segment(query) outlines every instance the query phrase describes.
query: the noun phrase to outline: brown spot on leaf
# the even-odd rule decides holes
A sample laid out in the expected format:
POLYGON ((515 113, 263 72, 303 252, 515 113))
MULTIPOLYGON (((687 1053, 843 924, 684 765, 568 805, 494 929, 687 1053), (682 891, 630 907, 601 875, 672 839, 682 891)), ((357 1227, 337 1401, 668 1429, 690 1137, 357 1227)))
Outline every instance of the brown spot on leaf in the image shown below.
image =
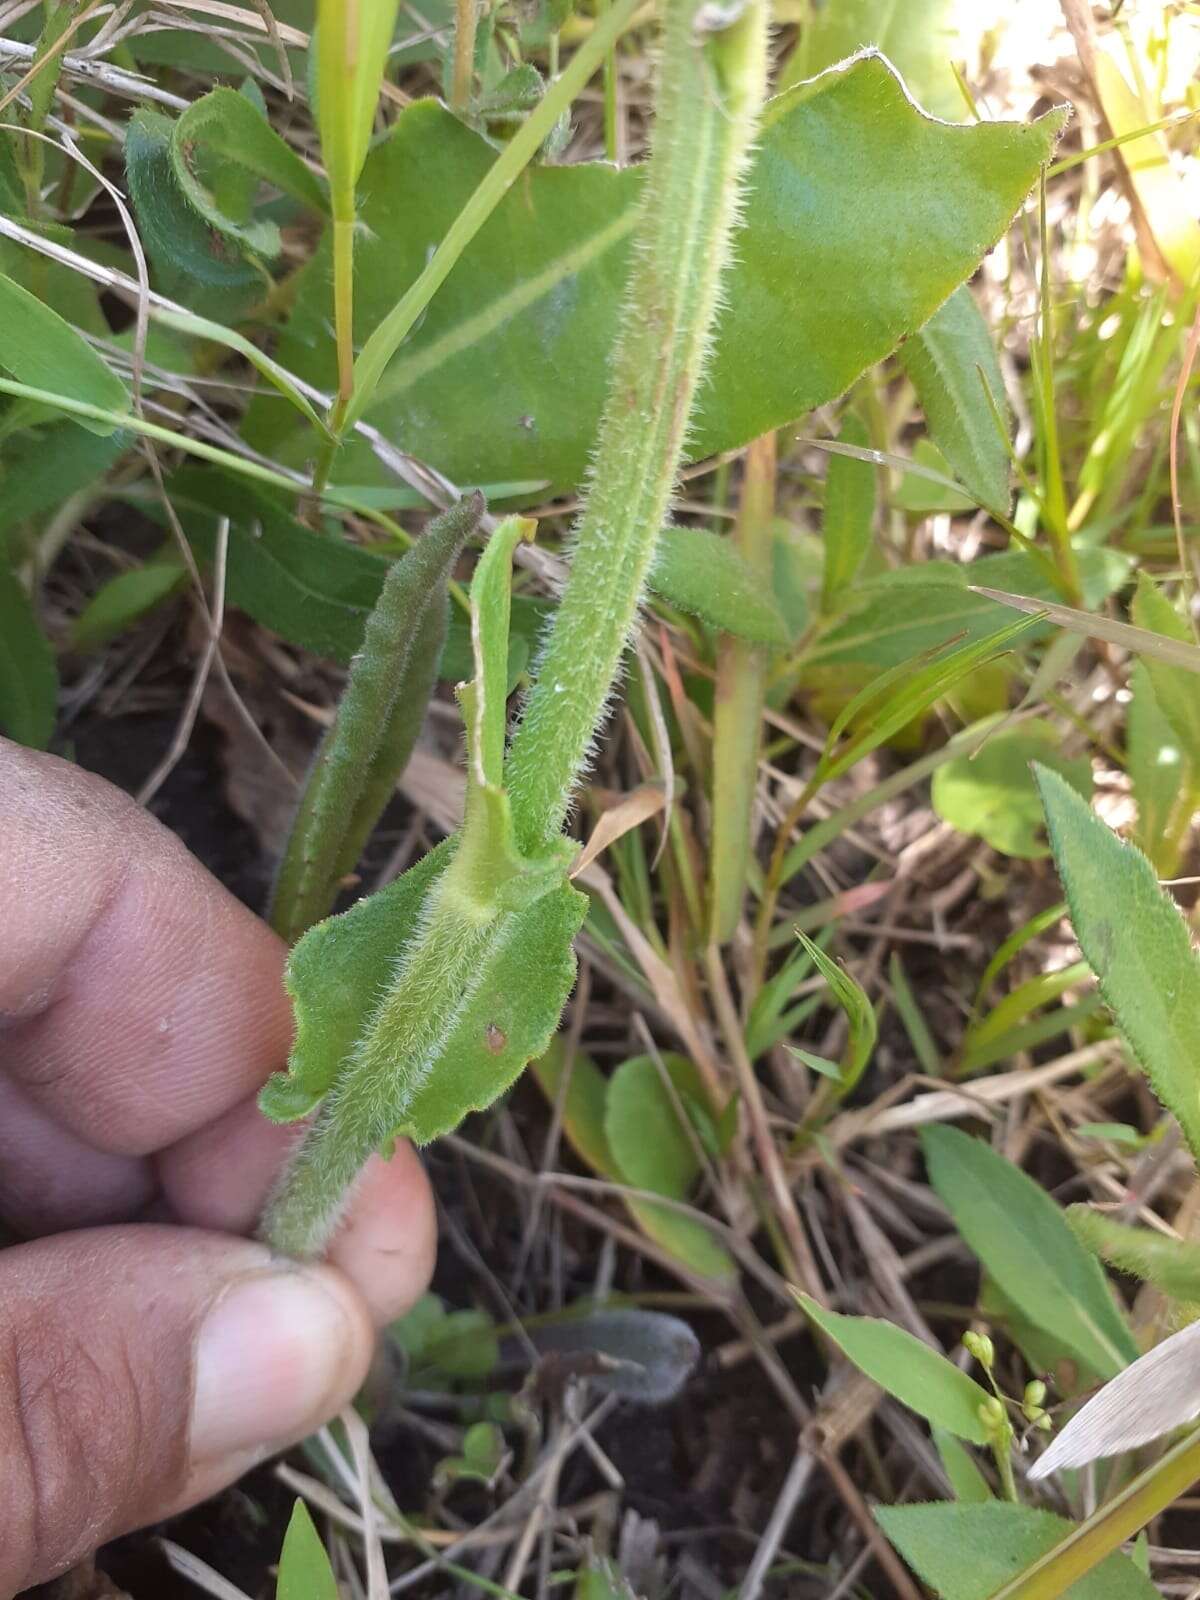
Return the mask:
POLYGON ((485 1031, 487 1047, 492 1054, 498 1055, 503 1051, 507 1043, 507 1035, 494 1023, 489 1023, 485 1031))

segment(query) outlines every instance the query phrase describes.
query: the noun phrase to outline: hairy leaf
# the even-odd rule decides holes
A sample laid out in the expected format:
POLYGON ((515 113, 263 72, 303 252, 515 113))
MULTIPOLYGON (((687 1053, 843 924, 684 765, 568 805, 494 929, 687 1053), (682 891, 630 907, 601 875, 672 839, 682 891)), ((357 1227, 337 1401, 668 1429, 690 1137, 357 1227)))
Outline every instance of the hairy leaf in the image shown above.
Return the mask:
POLYGON ((1200 1158, 1200 967, 1186 923, 1172 899, 1159 886, 1151 862, 1134 846, 1123 844, 1059 776, 1043 768, 1034 768, 1045 809, 1051 844, 1081 950, 1097 977, 1102 997, 1159 1099, 1176 1116, 1194 1155, 1200 1158))
MULTIPOLYGON (((1157 703, 1179 740, 1184 755, 1193 765, 1200 761, 1200 693, 1195 682, 1195 674, 1148 655, 1140 662, 1151 681, 1157 703)), ((1194 647, 1195 639, 1184 619, 1144 571, 1139 571, 1132 609, 1133 621, 1138 627, 1194 647)))
MULTIPOLYGON (((1003 1585, 1073 1532, 1073 1524, 1047 1511, 995 1500, 986 1504, 936 1503, 875 1508, 875 1515, 890 1540, 940 1600, 989 1600, 1003 1585)), ((1114 1553, 1064 1591, 1064 1600, 1156 1600, 1158 1591, 1124 1554, 1114 1553)))
MULTIPOLYGON (((689 436, 694 458, 746 442, 838 395, 863 371, 921 326, 996 242, 1052 150, 1063 120, 1055 111, 1031 126, 998 123, 951 129, 921 116, 881 57, 870 56, 771 102, 759 144, 710 371, 689 436)), ((561 488, 582 481, 596 433, 644 170, 584 164, 530 169, 484 225, 385 374, 369 415, 387 434, 461 483, 542 476, 561 488)), ((356 253, 356 325, 360 341, 391 310, 399 290, 415 278, 495 157, 487 144, 430 101, 409 107, 364 168, 362 220, 369 231, 356 253)), ((329 259, 322 250, 307 272, 279 356, 293 370, 330 388, 334 362, 327 335, 329 259)), ((287 415, 256 409, 255 442, 275 450, 293 430, 287 415)), ((350 444, 339 467, 347 481, 367 482, 378 476, 368 451, 350 444)), ((297 438, 288 448, 300 461, 311 446, 297 438)))
POLYGON ((968 286, 959 287, 927 323, 901 347, 901 360, 917 391, 933 441, 975 499, 986 508, 1007 514, 1011 502, 1009 457, 1005 435, 1009 408, 991 334, 968 286))
POLYGON ((1086 1205, 1076 1204, 1066 1210, 1067 1221, 1083 1243, 1100 1258, 1116 1269, 1153 1284, 1173 1298, 1200 1303, 1200 1244, 1172 1237, 1148 1228, 1127 1226, 1086 1205))
POLYGON ((990 1399, 987 1391, 938 1352, 902 1328, 880 1319, 842 1315, 825 1309, 808 1296, 797 1292, 796 1297, 809 1317, 861 1371, 912 1410, 956 1436, 978 1444, 986 1444, 990 1435, 979 1411, 990 1399))
POLYGON ((1137 1357, 1137 1345, 1119 1313, 1100 1267, 1078 1242, 1054 1201, 1029 1177, 983 1142, 950 1127, 923 1128, 922 1145, 932 1186, 948 1208, 961 1236, 1006 1294, 1032 1322, 1050 1332, 1099 1375, 1111 1376, 1137 1357))
POLYGON ((696 615, 722 631, 758 644, 786 645, 791 633, 772 593, 730 540, 703 528, 664 528, 659 537, 648 587, 664 599, 683 610, 696 615))
MULTIPOLYGON (((86 340, 60 315, 8 277, 0 273, 0 365, 20 382, 107 410, 126 411, 129 396, 124 384, 86 340)), ((78 425, 100 435, 113 435, 114 427, 82 418, 78 425)))

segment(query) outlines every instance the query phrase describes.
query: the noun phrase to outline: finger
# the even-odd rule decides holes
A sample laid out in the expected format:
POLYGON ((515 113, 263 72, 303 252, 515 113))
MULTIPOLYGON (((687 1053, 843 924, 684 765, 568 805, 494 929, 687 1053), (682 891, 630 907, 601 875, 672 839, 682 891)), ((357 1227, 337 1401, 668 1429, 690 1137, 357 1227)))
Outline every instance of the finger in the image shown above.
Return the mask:
MULTIPOLYGON (((358 1288, 380 1325, 404 1313, 424 1291, 432 1273, 436 1242, 436 1220, 429 1183, 420 1159, 409 1143, 400 1140, 391 1159, 372 1158, 357 1183, 347 1212, 327 1256, 358 1288)), ((251 1232, 277 1177, 303 1129, 269 1124, 252 1098, 209 1126, 162 1153, 157 1161, 160 1186, 176 1217, 188 1225, 231 1232, 251 1232)))
POLYGON ((373 1339, 363 1303, 344 1277, 333 1269, 281 1265, 261 1246, 181 1229, 134 1227, 96 1230, 12 1248, 0 1256, 0 1593, 7 1597, 69 1567, 109 1538, 182 1509, 240 1475, 249 1465, 312 1431, 351 1398, 369 1366, 373 1339))
POLYGON ((150 1202, 157 1189, 150 1161, 97 1151, 57 1124, 13 1083, 0 1075, 0 1217, 24 1236, 30 1238, 72 1227, 90 1226, 131 1218, 150 1202))
POLYGON ((46 1112, 93 1148, 137 1157, 180 1139, 246 1097, 286 1058, 291 1036, 291 1012, 282 985, 284 946, 205 871, 171 834, 120 791, 68 763, 0 741, 0 904, 6 908, 4 951, 0 964, 0 1024, 4 1030, 3 1067, 46 1112))

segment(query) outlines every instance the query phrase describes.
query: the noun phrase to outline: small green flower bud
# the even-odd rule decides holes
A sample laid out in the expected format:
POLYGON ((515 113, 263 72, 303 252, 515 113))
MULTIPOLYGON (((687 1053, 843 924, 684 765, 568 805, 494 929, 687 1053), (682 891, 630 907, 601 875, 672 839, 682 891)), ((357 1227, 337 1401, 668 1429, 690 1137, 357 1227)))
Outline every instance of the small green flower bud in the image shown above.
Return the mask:
POLYGON ((1043 1411, 1037 1419, 1034 1426, 1041 1431, 1048 1432, 1052 1429, 1053 1424, 1051 1416, 1048 1412, 1043 1411))
POLYGON ((1040 1380, 1032 1380, 1026 1385, 1023 1396, 1021 1408, 1023 1413, 1028 1421, 1036 1423, 1044 1413, 1044 1403, 1047 1392, 1045 1383, 1040 1380))
POLYGON ((995 1360, 995 1351, 993 1342, 988 1335, 967 1332, 963 1338, 964 1347, 973 1358, 986 1370, 991 1370, 995 1360))
POLYGON ((997 1397, 992 1397, 978 1405, 978 1414, 980 1419, 989 1432, 996 1432, 1004 1425, 1005 1419, 1004 1405, 997 1397))

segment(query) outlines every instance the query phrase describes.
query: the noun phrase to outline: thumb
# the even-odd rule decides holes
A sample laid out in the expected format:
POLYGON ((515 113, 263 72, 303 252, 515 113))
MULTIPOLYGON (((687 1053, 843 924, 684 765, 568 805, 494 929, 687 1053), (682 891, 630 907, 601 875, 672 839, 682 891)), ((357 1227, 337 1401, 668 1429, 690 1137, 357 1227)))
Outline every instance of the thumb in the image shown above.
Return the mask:
POLYGON ((365 1307, 347 1279, 330 1267, 304 1268, 275 1258, 261 1245, 185 1229, 143 1226, 92 1230, 13 1247, 0 1257, 0 1600, 62 1571, 114 1536, 173 1513, 215 1492, 259 1460, 311 1432, 351 1398, 369 1365, 374 1336, 365 1307))

